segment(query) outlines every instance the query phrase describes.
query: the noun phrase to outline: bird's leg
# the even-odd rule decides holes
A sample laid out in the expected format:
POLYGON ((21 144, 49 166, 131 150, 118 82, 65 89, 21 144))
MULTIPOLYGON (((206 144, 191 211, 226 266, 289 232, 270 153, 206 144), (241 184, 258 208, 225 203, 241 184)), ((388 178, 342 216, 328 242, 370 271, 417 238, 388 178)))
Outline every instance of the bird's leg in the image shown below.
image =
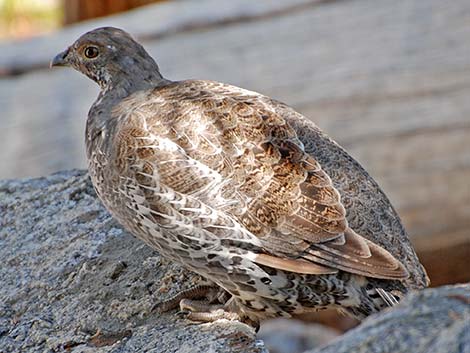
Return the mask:
POLYGON ((219 287, 212 285, 198 285, 185 290, 178 293, 174 296, 169 299, 162 302, 158 303, 152 308, 152 312, 163 313, 177 308, 180 306, 180 302, 184 300, 201 299, 206 299, 208 304, 218 301, 220 303, 225 303, 220 300, 226 301, 230 298, 226 298, 227 293, 219 287))
POLYGON ((227 291, 215 285, 198 285, 180 292, 174 296, 167 300, 157 304, 152 309, 153 312, 163 313, 179 307, 180 309, 178 316, 192 321, 205 322, 212 322, 221 319, 226 319, 232 321, 239 321, 254 327, 256 331, 259 329, 259 323, 238 314, 239 310, 235 300, 227 291))
MULTIPOLYGON (((233 297, 228 300, 225 299, 224 304, 212 304, 206 301, 199 301, 184 299, 180 301, 180 309, 179 316, 183 317, 192 321, 207 322, 213 322, 220 319, 225 319, 231 321, 240 321, 254 328, 257 332, 259 329, 259 322, 239 314, 240 311, 233 297)), ((222 295, 229 294, 227 292, 223 291, 222 295)))
POLYGON ((212 322, 220 319, 235 320, 241 321, 240 317, 237 313, 226 311, 224 305, 220 304, 211 304, 207 302, 203 301, 196 301, 188 299, 184 299, 180 301, 180 316, 193 321, 212 322))

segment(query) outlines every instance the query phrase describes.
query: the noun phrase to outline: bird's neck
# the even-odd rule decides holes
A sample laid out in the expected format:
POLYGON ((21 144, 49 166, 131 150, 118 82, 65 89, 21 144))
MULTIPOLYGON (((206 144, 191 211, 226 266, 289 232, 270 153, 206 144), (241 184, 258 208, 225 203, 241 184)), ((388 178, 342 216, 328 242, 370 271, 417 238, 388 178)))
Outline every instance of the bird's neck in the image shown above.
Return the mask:
POLYGON ((151 89, 168 84, 170 81, 165 79, 158 70, 158 68, 153 70, 135 70, 131 67, 125 71, 127 72, 120 72, 117 74, 112 74, 105 78, 102 82, 99 82, 101 89, 100 95, 104 95, 112 97, 114 99, 122 99, 137 91, 151 89))
POLYGON ((97 98, 92 107, 92 111, 109 112, 112 107, 121 100, 138 91, 151 90, 171 83, 172 82, 164 78, 160 73, 157 66, 156 66, 150 70, 134 70, 132 66, 127 71, 122 71, 108 75, 99 83, 101 90, 97 98))

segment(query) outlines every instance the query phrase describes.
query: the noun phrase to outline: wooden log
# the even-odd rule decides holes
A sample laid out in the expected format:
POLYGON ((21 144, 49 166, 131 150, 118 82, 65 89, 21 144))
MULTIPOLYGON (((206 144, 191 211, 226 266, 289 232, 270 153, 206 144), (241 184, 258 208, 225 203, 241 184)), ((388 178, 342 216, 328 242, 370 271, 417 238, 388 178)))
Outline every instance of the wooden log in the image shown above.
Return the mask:
POLYGON ((159 2, 163 0, 63 0, 64 18, 64 24, 67 25, 74 23, 99 17, 102 17, 121 12, 152 3, 159 2))

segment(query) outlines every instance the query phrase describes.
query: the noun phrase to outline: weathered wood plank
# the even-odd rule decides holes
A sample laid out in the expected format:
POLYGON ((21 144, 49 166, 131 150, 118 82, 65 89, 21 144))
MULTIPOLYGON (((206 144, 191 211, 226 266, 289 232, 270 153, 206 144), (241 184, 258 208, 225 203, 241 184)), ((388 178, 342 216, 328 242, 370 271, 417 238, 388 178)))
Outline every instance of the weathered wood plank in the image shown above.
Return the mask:
POLYGON ((28 40, 2 43, 0 53, 0 77, 4 76, 21 74, 30 70, 47 69, 51 56, 55 55, 58 45, 67 46, 82 34, 91 29, 102 26, 113 26, 122 28, 131 33, 138 38, 160 38, 199 29, 205 29, 216 28, 228 24, 249 22, 258 19, 293 12, 300 11, 305 7, 314 6, 329 0, 271 0, 258 1, 242 0, 230 1, 208 0, 196 1, 187 0, 166 2, 158 5, 150 5, 132 10, 124 14, 120 14, 83 22, 69 26, 58 32, 49 35, 28 40))
POLYGON ((163 0, 115 0, 111 1, 107 0, 63 0, 62 2, 64 9, 64 23, 68 24, 98 17, 110 15, 116 13, 125 11, 148 4, 157 2, 163 0))

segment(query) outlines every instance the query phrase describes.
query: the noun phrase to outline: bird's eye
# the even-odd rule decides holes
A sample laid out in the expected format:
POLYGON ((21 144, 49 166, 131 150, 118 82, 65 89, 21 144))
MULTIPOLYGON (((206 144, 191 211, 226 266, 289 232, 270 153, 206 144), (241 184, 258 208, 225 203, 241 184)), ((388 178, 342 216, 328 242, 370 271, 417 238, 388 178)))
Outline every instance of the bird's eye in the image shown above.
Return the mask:
POLYGON ((98 56, 99 52, 98 48, 95 46, 89 46, 85 48, 84 53, 85 56, 90 59, 96 58, 98 56))

